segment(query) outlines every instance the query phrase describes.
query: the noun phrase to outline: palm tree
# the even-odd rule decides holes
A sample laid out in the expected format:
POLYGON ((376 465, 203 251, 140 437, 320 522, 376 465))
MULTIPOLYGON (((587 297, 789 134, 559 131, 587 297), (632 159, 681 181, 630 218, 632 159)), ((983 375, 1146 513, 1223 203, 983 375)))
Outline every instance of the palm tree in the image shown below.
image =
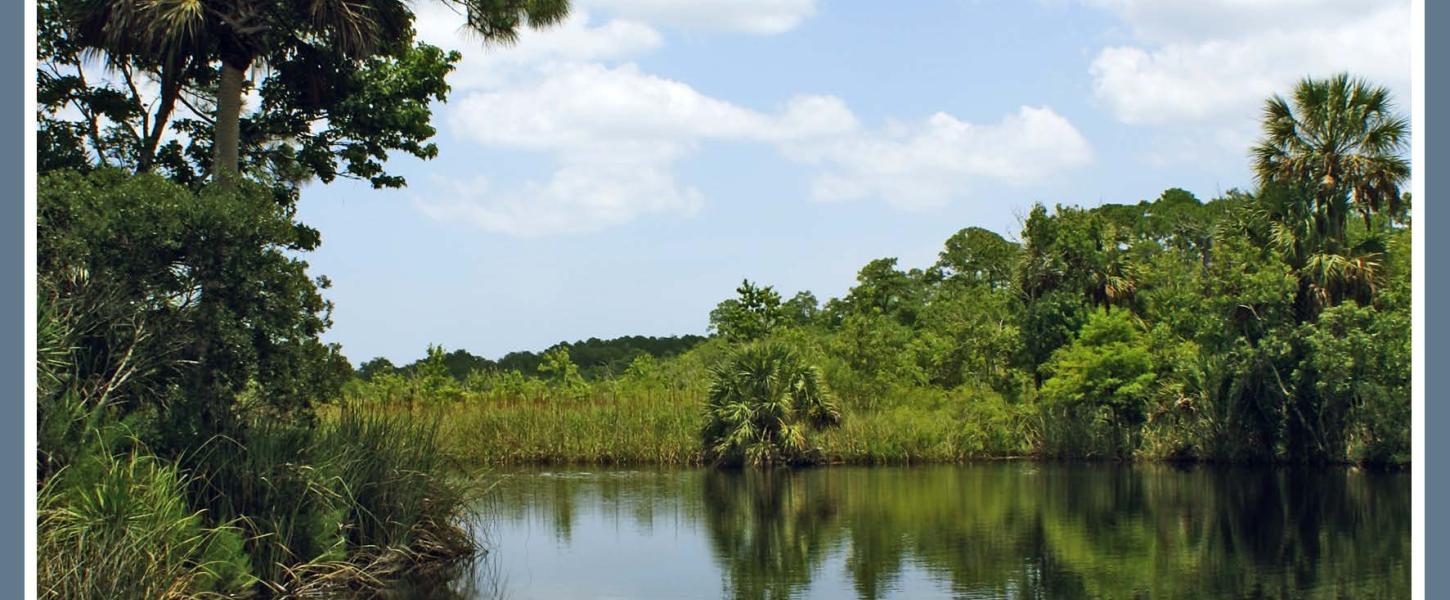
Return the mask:
POLYGON ((706 457, 715 464, 763 466, 804 462, 811 452, 806 439, 806 428, 821 428, 838 425, 841 415, 815 368, 805 364, 797 352, 780 343, 762 343, 743 347, 713 370, 713 380, 707 396, 706 423, 703 433, 706 457))
MULTIPOLYGON (((1409 140, 1409 123, 1395 112, 1387 90, 1342 73, 1323 80, 1307 78, 1296 84, 1289 101, 1277 95, 1267 101, 1263 116, 1264 137, 1252 150, 1258 189, 1255 216, 1263 221, 1270 243, 1296 273, 1298 286, 1293 308, 1297 323, 1316 322, 1322 309, 1348 298, 1371 302, 1381 274, 1380 265, 1384 244, 1374 218, 1400 219, 1407 209, 1401 187, 1411 172, 1404 153, 1409 140), (1363 228, 1349 228, 1349 215, 1357 212, 1363 219, 1363 228)), ((1287 420, 1285 437, 1290 457, 1342 457, 1342 438, 1318 419, 1330 406, 1310 377, 1285 385, 1283 374, 1269 361, 1267 371, 1253 385, 1284 397, 1287 420)), ((1295 361, 1302 360, 1309 349, 1294 341, 1295 361)))
MULTIPOLYGON (((410 35, 413 15, 406 0, 75 0, 69 3, 69 15, 79 30, 87 33, 80 41, 115 58, 147 57, 143 64, 167 64, 183 60, 203 63, 220 62, 221 68, 216 87, 212 176, 217 179, 229 178, 239 172, 240 120, 246 70, 271 56, 280 56, 305 46, 327 49, 351 60, 380 54, 410 35)), ((480 35, 487 42, 509 43, 516 40, 520 26, 543 27, 560 22, 569 12, 569 0, 443 0, 463 10, 466 28, 480 35)))
POLYGON ((1283 185, 1307 190, 1317 212, 1324 213, 1329 234, 1341 233, 1349 208, 1359 212, 1366 220, 1380 211, 1396 217, 1406 209, 1400 187, 1410 175, 1410 166, 1404 155, 1409 142, 1409 122, 1395 112, 1388 90, 1342 73, 1323 80, 1307 78, 1298 83, 1292 92, 1292 102, 1276 95, 1266 102, 1262 124, 1265 136, 1253 150, 1255 175, 1260 185, 1283 185))
POLYGON ((1409 140, 1409 123, 1395 112, 1388 90, 1341 73, 1325 80, 1306 78, 1297 84, 1289 100, 1276 95, 1266 102, 1262 123, 1264 137, 1253 149, 1254 169, 1261 191, 1260 211, 1268 223, 1271 241, 1299 273, 1302 289, 1317 306, 1332 304, 1347 296, 1368 297, 1377 285, 1382 239, 1370 232, 1354 237, 1348 229, 1348 215, 1357 211, 1368 229, 1372 218, 1381 214, 1397 220, 1408 209, 1400 188, 1411 172, 1404 154, 1409 140))

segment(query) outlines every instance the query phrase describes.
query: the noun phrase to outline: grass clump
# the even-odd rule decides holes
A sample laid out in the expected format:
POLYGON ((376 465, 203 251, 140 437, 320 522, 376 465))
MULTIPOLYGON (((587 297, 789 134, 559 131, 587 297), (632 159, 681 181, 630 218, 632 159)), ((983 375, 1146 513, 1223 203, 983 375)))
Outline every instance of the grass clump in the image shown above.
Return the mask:
POLYGON ((437 422, 404 418, 371 408, 345 407, 313 427, 277 423, 256 422, 241 440, 220 442, 200 460, 207 475, 199 491, 217 515, 236 520, 247 534, 246 549, 265 588, 273 594, 299 594, 340 587, 374 588, 420 562, 463 556, 474 550, 472 539, 459 525, 470 498, 462 484, 446 475, 450 465, 437 441, 437 422))
POLYGON ((201 513, 190 508, 185 490, 190 482, 174 465, 138 451, 120 455, 100 454, 65 468, 47 480, 38 495, 38 589, 40 598, 71 599, 152 598, 184 598, 207 592, 222 594, 242 591, 255 581, 237 529, 229 526, 207 527, 201 513))

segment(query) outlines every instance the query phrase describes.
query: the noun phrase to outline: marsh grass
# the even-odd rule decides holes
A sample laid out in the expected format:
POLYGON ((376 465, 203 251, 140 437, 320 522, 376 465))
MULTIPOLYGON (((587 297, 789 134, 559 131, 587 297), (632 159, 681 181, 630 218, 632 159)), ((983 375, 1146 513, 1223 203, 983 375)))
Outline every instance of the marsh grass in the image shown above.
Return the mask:
POLYGON ((188 480, 174 465, 144 454, 132 453, 124 455, 102 454, 62 470, 47 480, 38 493, 38 589, 40 598, 91 599, 130 598, 181 598, 237 591, 252 583, 236 527, 206 527, 200 513, 190 509, 185 493, 188 480))
POLYGON ((599 464, 670 464, 695 465, 703 462, 699 434, 703 420, 694 396, 686 393, 660 390, 631 393, 597 393, 577 397, 500 399, 488 402, 467 400, 460 402, 427 406, 418 413, 440 420, 442 445, 467 464, 549 464, 572 463, 599 464))
MULTIPOLYGON (((700 436, 705 423, 706 390, 654 386, 609 386, 594 384, 582 393, 536 393, 525 396, 464 393, 461 399, 405 405, 374 401, 377 411, 438 423, 438 442, 448 456, 456 457, 465 468, 483 465, 548 465, 552 464, 700 466, 706 463, 700 436)), ((989 391, 963 389, 937 392, 928 397, 919 392, 869 403, 841 398, 841 426, 818 433, 812 440, 824 462, 851 464, 907 464, 1025 456, 1033 453, 1036 424, 1030 406, 1011 403, 989 391)), ((367 402, 365 395, 353 401, 367 402)))
POLYGON ((343 408, 315 426, 258 420, 235 437, 220 438, 174 464, 151 455, 138 445, 116 453, 97 443, 47 479, 39 491, 39 578, 42 598, 189 598, 255 592, 287 597, 377 588, 424 565, 470 555, 475 551, 473 536, 463 528, 465 508, 472 502, 472 488, 458 478, 439 443, 437 422, 366 409, 343 408))
POLYGON ((474 550, 472 539, 461 527, 462 516, 469 499, 467 486, 449 475, 449 462, 437 440, 437 423, 422 419, 405 419, 373 409, 345 407, 313 427, 257 422, 241 441, 224 440, 200 458, 206 475, 202 492, 218 515, 236 519, 247 533, 247 550, 265 587, 274 593, 289 594, 335 588, 374 588, 417 563, 466 555, 474 550))

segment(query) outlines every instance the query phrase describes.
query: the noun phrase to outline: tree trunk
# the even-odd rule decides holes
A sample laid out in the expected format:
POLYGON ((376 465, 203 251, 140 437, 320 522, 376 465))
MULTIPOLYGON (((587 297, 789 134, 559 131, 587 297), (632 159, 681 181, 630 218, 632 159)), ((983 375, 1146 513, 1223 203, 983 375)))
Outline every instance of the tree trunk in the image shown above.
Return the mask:
POLYGON ((180 94, 181 88, 182 73, 188 68, 190 62, 183 62, 182 66, 178 67, 173 64, 163 67, 161 81, 161 94, 155 120, 144 141, 144 147, 139 159, 137 172, 149 172, 153 167, 161 138, 180 94))
POLYGON ((227 61, 223 62, 216 104, 214 139, 213 179, 217 181, 230 179, 239 174, 240 118, 245 65, 238 67, 227 61))

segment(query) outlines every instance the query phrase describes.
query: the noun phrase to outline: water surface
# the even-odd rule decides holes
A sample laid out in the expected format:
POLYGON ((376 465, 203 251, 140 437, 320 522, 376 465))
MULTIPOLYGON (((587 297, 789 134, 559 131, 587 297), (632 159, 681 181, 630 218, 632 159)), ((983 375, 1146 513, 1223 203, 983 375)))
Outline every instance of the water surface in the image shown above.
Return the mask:
POLYGON ((827 468, 772 472, 685 470, 539 470, 503 475, 478 511, 478 534, 490 551, 482 559, 458 569, 447 583, 400 595, 411 597, 558 599, 813 598, 1409 598, 1410 492, 1409 476, 1348 470, 1226 469, 1007 462, 963 466, 827 468))

